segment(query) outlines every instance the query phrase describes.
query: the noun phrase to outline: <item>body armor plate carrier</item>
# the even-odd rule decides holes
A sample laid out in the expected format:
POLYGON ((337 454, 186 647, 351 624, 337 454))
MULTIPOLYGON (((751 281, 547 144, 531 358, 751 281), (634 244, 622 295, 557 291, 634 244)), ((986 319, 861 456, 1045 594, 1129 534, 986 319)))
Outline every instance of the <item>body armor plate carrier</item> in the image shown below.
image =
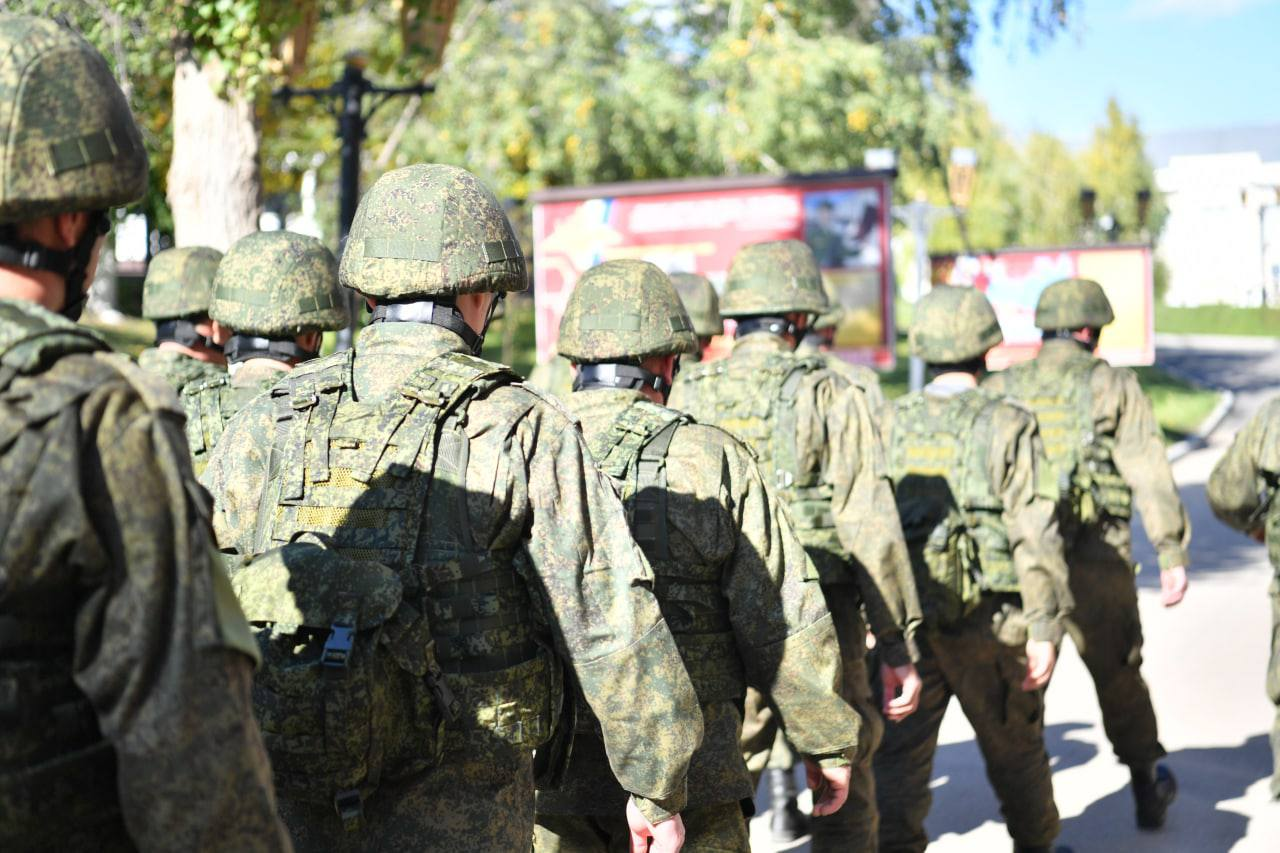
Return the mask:
POLYGON ((1003 504, 989 480, 988 455, 992 439, 992 411, 1004 398, 981 389, 942 400, 919 393, 897 402, 888 454, 890 472, 896 488, 897 503, 927 623, 936 627, 951 626, 973 611, 984 592, 1019 592, 1019 587, 1002 518, 1003 504))

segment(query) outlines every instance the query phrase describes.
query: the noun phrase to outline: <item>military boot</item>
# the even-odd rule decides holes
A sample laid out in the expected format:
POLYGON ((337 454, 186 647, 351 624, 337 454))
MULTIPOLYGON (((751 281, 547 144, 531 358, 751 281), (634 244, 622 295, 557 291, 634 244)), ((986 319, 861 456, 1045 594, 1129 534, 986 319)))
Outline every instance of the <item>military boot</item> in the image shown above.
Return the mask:
POLYGON ((1168 807, 1176 797, 1177 785, 1175 777, 1166 766, 1153 763, 1145 766, 1131 766, 1131 774, 1133 791, 1136 807, 1136 819, 1138 827, 1145 830, 1155 830, 1163 827, 1168 807))
POLYGON ((797 802, 797 793, 792 769, 770 769, 765 770, 770 798, 770 828, 772 840, 779 843, 786 843, 796 840, 809 833, 809 818, 799 808, 797 802))

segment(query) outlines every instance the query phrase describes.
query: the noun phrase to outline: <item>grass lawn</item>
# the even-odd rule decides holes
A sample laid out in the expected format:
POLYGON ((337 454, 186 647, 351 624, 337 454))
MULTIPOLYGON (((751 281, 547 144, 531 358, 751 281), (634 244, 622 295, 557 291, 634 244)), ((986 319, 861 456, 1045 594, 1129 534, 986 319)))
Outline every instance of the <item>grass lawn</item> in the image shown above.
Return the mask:
POLYGON ((1157 303, 1155 311, 1155 330, 1159 333, 1251 335, 1272 337, 1280 334, 1280 308, 1268 308, 1258 307, 1244 308, 1226 305, 1210 305, 1186 308, 1165 306, 1157 303))

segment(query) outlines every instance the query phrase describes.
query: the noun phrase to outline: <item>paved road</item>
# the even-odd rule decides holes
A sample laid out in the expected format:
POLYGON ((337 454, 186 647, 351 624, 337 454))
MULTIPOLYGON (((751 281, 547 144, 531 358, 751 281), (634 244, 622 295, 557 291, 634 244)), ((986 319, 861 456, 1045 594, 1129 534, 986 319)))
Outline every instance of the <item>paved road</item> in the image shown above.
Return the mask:
MULTIPOLYGON (((1210 514, 1204 495, 1204 481, 1236 430, 1261 403, 1280 390, 1280 348, 1267 341, 1242 351, 1230 340, 1161 340, 1160 363, 1199 380, 1236 391, 1236 405, 1206 446, 1175 463, 1175 473, 1193 522, 1192 587, 1183 604, 1169 611, 1159 605, 1155 555, 1143 536, 1135 543, 1136 557, 1146 568, 1139 576, 1141 610, 1146 638, 1145 673, 1150 684, 1170 764, 1182 788, 1163 833, 1141 834, 1134 828, 1127 770, 1116 763, 1101 728, 1092 682, 1068 640, 1047 699, 1047 744, 1055 766, 1055 793, 1064 824, 1059 842, 1078 851, 1160 851, 1196 853, 1219 851, 1280 851, 1280 803, 1271 804, 1266 790, 1272 764, 1267 737, 1273 715, 1263 685, 1270 627, 1267 588, 1271 573, 1262 547, 1220 525, 1210 514)), ((968 724, 954 703, 943 726, 933 780, 934 804, 927 826, 937 851, 1003 851, 1011 847, 968 724)), ((766 817, 752 821, 754 850, 807 849, 806 842, 782 849, 768 842, 766 817)))

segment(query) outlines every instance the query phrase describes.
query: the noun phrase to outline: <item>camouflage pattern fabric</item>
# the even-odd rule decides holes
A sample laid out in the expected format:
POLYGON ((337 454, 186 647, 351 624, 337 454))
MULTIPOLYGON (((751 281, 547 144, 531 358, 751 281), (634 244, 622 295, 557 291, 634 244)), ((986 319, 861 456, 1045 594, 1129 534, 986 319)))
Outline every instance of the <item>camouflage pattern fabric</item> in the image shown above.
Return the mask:
MULTIPOLYGON (((771 693, 786 722, 789 735, 804 754, 840 761, 862 741, 861 721, 836 692, 840 682, 837 638, 819 588, 805 579, 806 555, 776 497, 763 481, 748 450, 722 430, 680 421, 678 413, 648 401, 638 390, 592 389, 574 392, 566 403, 580 421, 594 459, 622 490, 634 525, 665 526, 665 550, 646 533, 637 532, 658 580, 656 592, 699 694, 704 716, 704 739, 690 766, 686 830, 694 832, 691 813, 704 805, 736 804, 754 793, 739 748, 742 720, 739 708, 747 683, 771 693), (638 492, 637 467, 643 445, 629 436, 658 434, 642 427, 651 421, 659 434, 668 424, 677 423, 665 456, 666 488, 664 519, 650 521, 638 501, 657 487, 638 492)), ((626 798, 614 780, 594 726, 580 723, 565 783, 560 790, 538 793, 539 814, 621 814, 626 798)))
POLYGON ((634 259, 621 259, 603 263, 585 271, 575 288, 575 293, 590 294, 590 298, 571 298, 561 319, 557 349, 562 356, 576 363, 606 362, 695 352, 698 346, 691 322, 667 275, 651 263, 634 259))
POLYGON ((207 315, 211 302, 215 275, 223 253, 208 247, 182 247, 161 251, 149 261, 143 285, 142 316, 154 320, 174 319, 207 315))
POLYGON ((148 161, 140 133, 125 98, 102 55, 79 36, 51 19, 5 13, 0 13, 0 203, 0 223, 15 223, 63 212, 103 210, 134 201, 145 193, 148 180, 148 161))
POLYGON ((515 233, 491 189, 462 168, 432 164, 416 164, 387 172, 366 192, 357 211, 340 266, 341 283, 365 295, 393 299, 421 299, 469 293, 523 291, 528 285, 525 261, 515 233))
MULTIPOLYGON (((532 848, 537 853, 631 853, 629 830, 624 815, 617 813, 609 815, 550 815, 538 813, 532 848)), ((687 830, 682 850, 686 853, 750 853, 749 829, 740 803, 732 802, 690 808, 681 814, 687 830)))
POLYGON ((532 387, 562 400, 566 399, 572 391, 574 376, 573 368, 570 362, 562 356, 556 354, 546 361, 536 365, 528 377, 527 384, 532 387))
POLYGON ((208 316, 242 335, 259 336, 274 340, 291 340, 302 332, 344 329, 348 322, 347 299, 338 284, 337 261, 329 250, 315 238, 286 231, 252 233, 236 241, 218 266, 208 316))
POLYGON ((1251 535, 1264 534, 1268 553, 1275 575, 1269 587, 1272 615, 1271 651, 1266 676, 1266 693, 1277 709, 1271 733, 1274 768, 1270 790, 1273 799, 1280 799, 1280 508, 1275 499, 1280 477, 1280 398, 1275 398, 1262 407, 1235 437, 1230 447, 1215 466, 1207 485, 1207 496, 1214 515, 1231 527, 1251 535))
POLYGON ((778 316, 793 312, 819 314, 828 304, 817 262, 810 247, 798 240, 783 240, 751 244, 743 247, 735 255, 728 273, 720 309, 720 316, 734 318, 757 315, 778 316))
POLYGON ((286 376, 287 372, 262 364, 260 360, 251 360, 229 374, 223 373, 215 377, 187 383, 180 392, 180 400, 186 416, 186 434, 196 475, 203 473, 209 457, 225 430, 227 422, 239 411, 286 376))
POLYGON ((692 322, 694 334, 702 339, 721 335, 724 331, 724 324, 719 309, 719 297, 714 286, 705 276, 692 273, 671 273, 670 278, 692 322))
POLYGON ((806 336, 796 348, 796 353, 803 357, 818 357, 822 359, 826 368, 862 390, 872 415, 873 423, 878 426, 882 423, 888 402, 881 386, 879 374, 869 366, 849 362, 835 354, 821 350, 810 336, 806 336))
POLYGON ((267 758, 251 712, 249 692, 256 649, 214 554, 206 498, 192 477, 181 429, 182 415, 171 392, 81 329, 34 304, 0 299, 0 482, 29 484, 30 488, 0 490, 0 625, 4 625, 0 671, 12 721, 0 734, 6 769, 0 772, 0 847, 7 849, 169 849, 288 850, 288 840, 276 816, 267 758))
POLYGON ((1036 358, 988 377, 984 386, 999 392, 1027 386, 1047 387, 1064 384, 1069 376, 1088 383, 1094 445, 1109 456, 1124 485, 1115 498, 1105 501, 1100 518, 1095 523, 1079 524, 1065 553, 1077 609, 1068 627, 1094 680, 1109 739, 1121 763, 1143 766, 1165 754, 1158 738, 1154 711, 1140 670, 1142 637, 1133 578, 1130 523, 1125 492, 1131 489, 1131 503, 1139 511, 1162 570, 1187 564, 1191 528, 1168 462, 1149 398, 1144 394, 1133 371, 1110 366, 1071 340, 1047 339, 1036 358))
MULTIPOLYGON (((911 441, 911 432, 900 437, 898 419, 923 407, 939 420, 947 420, 949 408, 970 398, 984 398, 980 416, 990 423, 973 425, 973 432, 987 436, 991 444, 984 472, 967 471, 966 476, 985 476, 988 492, 1000 500, 999 522, 1003 525, 1021 593, 984 591, 976 608, 943 630, 931 624, 922 642, 918 667, 924 686, 920 709, 905 721, 887 728, 874 764, 881 823, 881 850, 920 851, 928 844, 923 825, 931 799, 928 786, 939 727, 951 696, 956 696, 974 728, 1009 831, 1016 844, 1031 847, 1050 844, 1059 830, 1043 736, 1043 692, 1024 693, 1020 686, 1026 672, 1023 651, 1027 639, 1060 641, 1062 620, 1073 608, 1055 515, 1056 495, 1040 473, 1046 466, 1034 416, 1018 404, 980 390, 935 382, 894 402, 884 429, 889 446, 911 441)), ((947 480, 953 493, 965 493, 969 487, 947 480)), ((935 476, 946 478, 954 473, 941 468, 935 476)))
POLYGON ((922 657, 917 666, 923 685, 919 709, 904 721, 886 727, 884 738, 873 760, 880 821, 879 850, 885 853, 922 853, 929 841, 924 824, 931 805, 930 779, 940 726, 953 695, 972 726, 1009 833, 1019 849, 1050 849, 1059 831, 1059 817, 1054 800, 1049 759, 1044 746, 1044 690, 1024 692, 1021 687, 1027 662, 1020 643, 997 640, 997 627, 1020 620, 1015 602, 999 602, 993 598, 951 632, 929 632, 921 638, 922 657))
MULTIPOLYGON (((462 418, 440 439, 448 468, 427 461, 441 474, 432 480, 431 505, 446 514, 424 520, 421 530, 458 531, 464 523, 478 550, 509 561, 493 577, 510 577, 538 630, 537 642, 569 667, 602 728, 616 775, 651 819, 660 819, 684 807, 686 766, 702 735, 696 696, 650 589, 653 575, 633 542, 616 494, 589 464, 579 431, 557 407, 516 384, 498 383, 470 401, 462 418)), ((414 794, 397 806, 398 788, 381 789, 365 803, 364 826, 369 838, 414 837, 434 849, 511 848, 485 839, 532 839, 533 795, 527 748, 513 749, 498 717, 458 728, 465 744, 446 748, 437 766, 404 785, 433 797, 430 809, 414 794)), ((278 484, 269 476, 276 425, 274 402, 260 397, 232 421, 202 478, 217 498, 215 525, 223 550, 241 554, 255 553, 259 509, 266 490, 278 484)), ((379 407, 424 365, 439 356, 466 352, 460 337, 441 327, 411 323, 382 323, 367 327, 358 340, 346 382, 363 406, 379 407)), ((285 800, 281 809, 300 843, 316 847, 350 845, 335 814, 285 800)), ((497 702, 478 675, 462 673, 448 676, 449 687, 466 708, 497 702)), ((336 529, 353 542, 382 534, 359 527, 359 506, 334 508, 354 514, 336 529)), ((315 473, 321 463, 312 450, 299 468, 315 473)), ((554 686, 548 679, 540 689, 549 705, 554 686)), ((315 372, 329 371, 329 361, 310 362, 315 372)), ((438 611, 432 619, 458 618, 438 611)))
POLYGON ((1043 291, 1037 303, 1035 315, 1035 326, 1043 330, 1075 330, 1087 328, 1101 329, 1114 321, 1115 317, 1112 307, 1104 291, 1097 282, 1086 279, 1066 279, 1054 283, 1043 291))
POLYGON ((226 375, 227 370, 225 365, 204 362, 177 351, 153 347, 142 351, 138 357, 138 366, 149 373, 163 379, 176 394, 180 394, 182 390, 187 384, 210 380, 215 380, 226 375))

